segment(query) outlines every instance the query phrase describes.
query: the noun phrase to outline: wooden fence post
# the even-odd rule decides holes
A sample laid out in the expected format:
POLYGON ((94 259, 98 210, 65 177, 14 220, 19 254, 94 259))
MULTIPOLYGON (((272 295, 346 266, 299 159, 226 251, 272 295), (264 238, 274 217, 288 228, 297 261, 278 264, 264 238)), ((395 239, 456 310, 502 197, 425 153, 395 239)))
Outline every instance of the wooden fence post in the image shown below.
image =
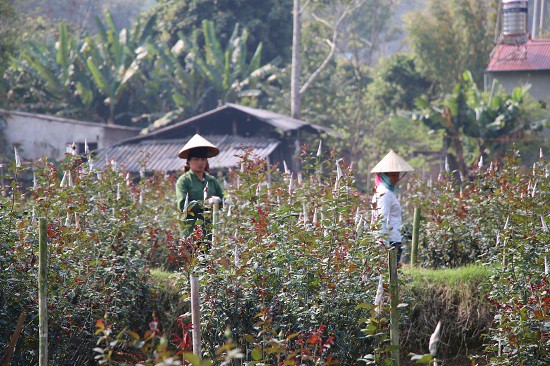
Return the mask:
MULTIPOLYGON (((390 281, 389 285, 390 299, 390 337, 391 345, 394 346, 399 347, 399 322, 398 306, 399 302, 398 295, 397 261, 397 248, 392 248, 389 252, 389 271, 390 281)), ((397 348, 391 351, 392 365, 395 366, 399 366, 400 360, 400 353, 399 348, 397 348)))
POLYGON ((217 204, 213 204, 212 207, 212 248, 214 248, 218 241, 218 237, 219 230, 218 226, 219 220, 219 205, 217 204))
POLYGON ((198 277, 192 274, 191 274, 190 278, 191 292, 191 304, 192 322, 193 328, 192 332, 193 348, 193 353, 202 359, 201 340, 200 310, 200 299, 198 277))
POLYGON ((20 334, 22 330, 24 322, 26 318, 27 314, 24 312, 20 314, 16 328, 14 333, 9 342, 6 353, 2 359, 0 359, 0 366, 10 366, 12 356, 20 334))
POLYGON ((417 263, 418 249, 419 230, 420 222, 420 211, 419 207, 415 207, 414 212, 413 234, 412 235, 411 256, 410 263, 411 267, 415 267, 417 263))
POLYGON ((39 271, 38 275, 39 293, 39 366, 48 366, 48 324, 47 301, 47 254, 48 250, 47 245, 47 237, 46 218, 39 218, 39 271))

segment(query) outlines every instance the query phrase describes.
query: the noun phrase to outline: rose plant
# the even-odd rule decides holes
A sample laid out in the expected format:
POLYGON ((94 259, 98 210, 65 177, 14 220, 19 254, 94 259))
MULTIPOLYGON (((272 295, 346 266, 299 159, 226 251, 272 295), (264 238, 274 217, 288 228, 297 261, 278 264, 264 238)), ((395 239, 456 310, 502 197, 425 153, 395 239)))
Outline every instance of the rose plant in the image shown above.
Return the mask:
POLYGON ((156 175, 136 183, 130 180, 123 168, 112 165, 103 170, 92 169, 93 160, 83 161, 82 157, 69 155, 59 166, 43 159, 28 167, 11 163, 8 173, 2 178, 8 194, 0 199, 2 210, 0 217, 1 232, 0 259, 1 274, 0 317, 0 349, 4 349, 14 326, 13 321, 22 312, 27 313, 30 324, 25 326, 17 352, 12 361, 13 365, 37 364, 38 354, 38 296, 37 292, 38 218, 43 217, 47 219, 48 263, 49 359, 58 364, 85 364, 93 359, 94 327, 96 320, 108 313, 111 323, 120 326, 140 327, 145 320, 143 314, 150 314, 155 307, 154 296, 149 287, 148 267, 167 262, 164 241, 169 239, 178 230, 172 219, 172 180, 156 175), (35 180, 25 187, 16 176, 33 171, 35 180))
MULTIPOLYGON (((377 288, 379 275, 387 271, 387 248, 375 242, 370 229, 370 207, 365 196, 355 189, 351 170, 342 162, 336 160, 334 151, 325 160, 310 154, 303 150, 302 175, 287 171, 282 173, 254 157, 251 151, 241 157, 241 166, 228 174, 230 182, 226 187, 226 199, 212 247, 205 252, 199 249, 194 257, 180 266, 182 271, 199 277, 201 285, 201 300, 202 334, 206 352, 211 355, 224 343, 226 327, 231 333, 234 341, 253 364, 278 363, 330 364, 336 360, 343 364, 356 363, 373 345, 373 341, 362 333, 362 318, 370 312, 360 305, 373 299, 377 288), (309 342, 315 334, 320 343, 309 342)), ((182 247, 190 244, 183 242, 181 248, 174 248, 174 258, 182 254, 182 247)), ((189 293, 189 288, 184 288, 183 293, 189 293)))
POLYGON ((494 161, 484 166, 480 164, 476 173, 468 183, 458 186, 453 182, 451 172, 443 173, 434 184, 418 182, 411 183, 412 188, 407 200, 411 203, 410 207, 419 206, 422 212, 422 219, 420 256, 423 266, 430 268, 456 267, 471 263, 479 263, 492 267, 494 272, 485 298, 493 307, 495 321, 486 338, 486 354, 493 365, 516 365, 520 364, 541 365, 550 363, 550 292, 547 263, 550 255, 550 235, 548 231, 550 192, 547 162, 541 154, 540 159, 530 167, 523 167, 519 154, 515 152, 500 161, 494 161))

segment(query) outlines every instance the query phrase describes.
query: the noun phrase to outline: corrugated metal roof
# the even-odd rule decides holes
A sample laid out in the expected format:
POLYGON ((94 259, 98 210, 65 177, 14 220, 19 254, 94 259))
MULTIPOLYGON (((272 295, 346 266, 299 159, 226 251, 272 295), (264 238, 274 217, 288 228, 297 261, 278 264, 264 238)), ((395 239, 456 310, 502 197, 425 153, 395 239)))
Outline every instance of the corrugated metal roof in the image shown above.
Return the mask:
MULTIPOLYGON (((178 153, 191 136, 180 139, 164 140, 147 140, 136 143, 129 143, 108 147, 98 151, 95 166, 104 167, 108 161, 115 160, 118 165, 124 165, 130 172, 137 173, 142 169, 140 163, 146 162, 146 171, 160 171, 164 172, 181 170, 185 165, 185 161, 177 157, 178 153)), ((241 159, 236 156, 243 154, 246 148, 254 148, 253 154, 265 159, 273 152, 280 142, 274 139, 262 137, 246 137, 226 135, 206 135, 205 138, 220 148, 220 155, 209 159, 209 164, 212 169, 235 167, 241 159)))
POLYGON ((535 71, 550 70, 550 39, 536 40, 529 40, 524 44, 519 45, 505 44, 499 44, 494 50, 486 72, 528 71, 535 71))
POLYGON ((237 109, 253 116, 271 125, 284 131, 288 131, 298 129, 304 127, 311 127, 319 131, 332 132, 330 128, 325 127, 301 120, 266 110, 252 108, 235 104, 227 103, 226 106, 237 109))
POLYGON ((137 135, 141 128, 125 126, 104 124, 98 122, 78 120, 60 117, 52 115, 48 115, 36 113, 27 112, 15 110, 10 110, 0 109, 0 114, 6 116, 13 115, 43 120, 60 122, 65 123, 77 125, 83 125, 97 127, 101 127, 107 130, 116 130, 135 131, 137 135))
MULTIPOLYGON (((283 132, 301 129, 314 133, 325 132, 329 134, 336 135, 335 131, 329 128, 321 126, 301 120, 296 119, 283 115, 265 110, 246 107, 235 104, 228 103, 223 106, 217 108, 174 124, 151 132, 147 134, 138 136, 124 140, 123 143, 154 139, 174 138, 181 134, 181 131, 188 133, 189 129, 194 129, 198 126, 203 126, 206 121, 210 122, 216 119, 226 119, 227 113, 235 113, 242 114, 241 122, 247 121, 247 116, 259 121, 267 124, 283 132)), ((226 123, 231 123, 228 119, 226 123)))

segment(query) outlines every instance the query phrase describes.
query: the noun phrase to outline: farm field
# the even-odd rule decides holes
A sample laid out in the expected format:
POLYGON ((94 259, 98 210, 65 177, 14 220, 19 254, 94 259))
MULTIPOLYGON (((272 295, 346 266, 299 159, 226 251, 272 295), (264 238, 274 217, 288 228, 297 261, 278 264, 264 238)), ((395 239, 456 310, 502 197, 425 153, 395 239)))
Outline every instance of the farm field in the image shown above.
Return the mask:
MULTIPOLYGON (((175 206, 174 176, 159 174, 132 178, 122 166, 112 165, 100 170, 93 168, 93 160, 70 155, 59 165, 43 160, 26 167, 14 161, 4 168, 0 213, 0 351, 4 355, 20 314, 27 314, 10 364, 15 365, 38 365, 39 333, 39 222, 44 217, 48 257, 47 287, 49 359, 55 365, 135 364, 154 365, 206 364, 206 360, 225 365, 328 365, 393 364, 390 337, 390 289, 387 247, 374 236, 370 216, 370 193, 357 190, 351 168, 332 154, 312 155, 304 148, 301 174, 281 172, 254 158, 253 151, 242 157, 240 168, 228 173, 225 189, 226 200, 214 228, 214 241, 207 249, 202 242, 180 239, 180 215, 175 206), (199 279, 203 363, 194 359, 191 352, 190 275, 199 279)), ((413 365, 411 352, 433 365, 428 344, 438 322, 442 321, 435 362, 441 365, 546 365, 550 359, 550 301, 548 265, 550 235, 548 231, 549 196, 548 163, 542 155, 532 167, 523 167, 517 153, 500 162, 486 162, 469 183, 456 184, 450 172, 443 172, 437 180, 423 182, 411 175, 399 193, 409 223, 416 207, 422 212, 417 266, 411 267, 406 249, 403 268, 398 270, 400 351, 401 365, 413 365)))

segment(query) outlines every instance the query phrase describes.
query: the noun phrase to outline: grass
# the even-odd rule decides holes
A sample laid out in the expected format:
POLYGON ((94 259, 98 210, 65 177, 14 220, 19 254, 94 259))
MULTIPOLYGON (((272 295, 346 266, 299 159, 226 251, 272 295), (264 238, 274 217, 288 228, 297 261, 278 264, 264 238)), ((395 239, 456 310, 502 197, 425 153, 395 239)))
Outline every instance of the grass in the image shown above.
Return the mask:
POLYGON ((184 274, 158 269, 151 269, 150 274, 150 278, 152 285, 152 289, 158 308, 157 315, 164 332, 169 335, 178 333, 180 330, 177 325, 177 321, 180 316, 190 312, 189 295, 185 289, 188 279, 184 274))
POLYGON ((404 336, 406 349, 416 353, 420 350, 426 350, 428 346, 428 341, 438 321, 443 321, 442 341, 445 345, 441 350, 440 357, 446 360, 446 364, 457 364, 455 362, 464 362, 468 355, 482 353, 483 343, 483 335, 487 333, 493 319, 492 309, 484 298, 488 291, 488 286, 494 267, 474 264, 451 269, 431 269, 403 267, 403 285, 402 294, 410 305, 408 319, 403 319, 404 327, 407 331, 404 336))
POLYGON ((181 277, 181 275, 175 272, 168 271, 157 268, 155 268, 150 270, 151 277, 158 281, 171 281, 177 279, 181 277))
POLYGON ((406 267, 403 268, 403 275, 412 279, 412 283, 419 286, 423 286, 427 283, 440 287, 444 287, 456 290, 465 284, 478 285, 488 281, 494 268, 493 266, 485 266, 477 264, 473 264, 467 266, 449 269, 430 269, 406 267))

